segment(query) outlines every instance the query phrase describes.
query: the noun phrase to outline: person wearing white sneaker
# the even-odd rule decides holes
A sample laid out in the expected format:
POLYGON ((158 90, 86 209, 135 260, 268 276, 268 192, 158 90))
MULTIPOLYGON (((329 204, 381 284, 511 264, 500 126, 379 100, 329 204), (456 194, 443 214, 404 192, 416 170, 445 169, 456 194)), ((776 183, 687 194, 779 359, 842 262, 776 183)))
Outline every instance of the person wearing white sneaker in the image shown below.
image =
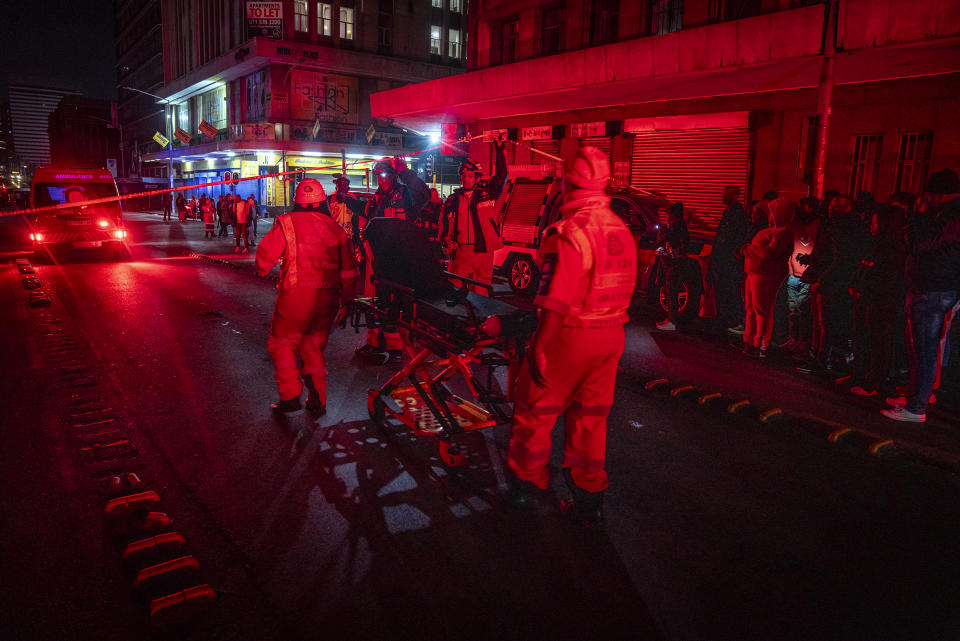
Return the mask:
POLYGON ((882 410, 881 409, 881 414, 885 417, 896 421, 922 423, 926 422, 926 413, 914 413, 903 407, 894 407, 882 410))
POLYGON ((957 277, 960 272, 960 197, 960 178, 949 168, 931 174, 923 196, 917 200, 917 212, 908 228, 907 293, 906 301, 907 323, 909 334, 908 349, 911 371, 910 390, 901 411, 883 410, 882 414, 888 418, 917 422, 925 420, 927 406, 937 378, 937 364, 941 337, 949 334, 952 317, 952 310, 958 299, 957 277))
POLYGON ((665 320, 656 324, 656 328, 661 331, 676 331, 677 327, 674 323, 669 320, 665 320))

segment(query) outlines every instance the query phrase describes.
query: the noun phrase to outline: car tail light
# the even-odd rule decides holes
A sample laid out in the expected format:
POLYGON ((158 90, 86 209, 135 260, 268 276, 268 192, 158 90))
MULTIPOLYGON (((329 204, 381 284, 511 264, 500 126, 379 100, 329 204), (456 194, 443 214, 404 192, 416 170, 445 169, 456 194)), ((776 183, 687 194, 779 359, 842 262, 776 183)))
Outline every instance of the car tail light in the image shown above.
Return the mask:
POLYGON ((103 228, 108 227, 110 223, 106 220, 102 219, 98 221, 98 225, 103 228))
POLYGON ((43 239, 43 234, 39 233, 31 233, 29 236, 32 241, 42 241, 43 239))
POLYGON ((124 230, 115 230, 114 233, 114 237, 118 239, 125 239, 128 233, 124 230))

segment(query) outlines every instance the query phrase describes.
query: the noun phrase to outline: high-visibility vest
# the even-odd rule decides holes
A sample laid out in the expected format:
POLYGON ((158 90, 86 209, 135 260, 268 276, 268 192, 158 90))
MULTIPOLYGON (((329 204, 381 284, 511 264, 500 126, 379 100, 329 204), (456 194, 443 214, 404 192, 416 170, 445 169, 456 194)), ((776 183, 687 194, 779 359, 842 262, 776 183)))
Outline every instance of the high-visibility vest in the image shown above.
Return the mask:
POLYGON ((281 268, 281 289, 292 289, 300 287, 321 288, 336 288, 340 286, 342 270, 350 269, 352 266, 341 266, 340 255, 340 245, 348 242, 342 229, 326 214, 294 210, 277 218, 286 242, 286 248, 281 268))
POLYGON ((635 288, 637 276, 637 253, 632 234, 621 218, 608 208, 609 198, 598 197, 564 205, 563 219, 547 228, 572 243, 581 257, 581 269, 590 275, 585 291, 576 293, 563 325, 582 327, 607 327, 622 324, 629 320, 628 311, 635 288))

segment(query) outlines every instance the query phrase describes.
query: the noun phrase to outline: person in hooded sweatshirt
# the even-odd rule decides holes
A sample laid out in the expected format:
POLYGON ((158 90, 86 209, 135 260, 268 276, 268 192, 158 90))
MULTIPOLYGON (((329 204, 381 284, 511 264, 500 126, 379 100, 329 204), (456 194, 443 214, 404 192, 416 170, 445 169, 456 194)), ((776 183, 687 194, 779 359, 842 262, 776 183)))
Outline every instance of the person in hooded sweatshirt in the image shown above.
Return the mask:
POLYGON ((793 232, 790 226, 796 214, 796 202, 786 198, 779 198, 769 203, 769 227, 759 231, 750 242, 742 247, 741 252, 744 258, 745 282, 745 325, 743 354, 758 358, 765 357, 772 337, 774 320, 774 309, 778 292, 787 275, 787 260, 793 248, 793 232))
POLYGON ((904 220, 902 208, 877 205, 870 221, 871 243, 851 281, 849 292, 853 305, 853 349, 854 357, 851 375, 851 393, 863 396, 876 395, 890 368, 893 346, 894 319, 902 300, 902 285, 906 255, 906 246, 903 234, 904 220))
POLYGON ((658 235, 658 252, 662 257, 664 268, 664 280, 667 284, 669 297, 668 304, 668 319, 657 324, 657 328, 663 331, 671 331, 676 330, 679 319, 679 303, 678 299, 681 277, 680 271, 683 262, 686 258, 690 239, 684 216, 683 205, 681 201, 672 205, 669 211, 669 222, 667 226, 660 228, 658 235))

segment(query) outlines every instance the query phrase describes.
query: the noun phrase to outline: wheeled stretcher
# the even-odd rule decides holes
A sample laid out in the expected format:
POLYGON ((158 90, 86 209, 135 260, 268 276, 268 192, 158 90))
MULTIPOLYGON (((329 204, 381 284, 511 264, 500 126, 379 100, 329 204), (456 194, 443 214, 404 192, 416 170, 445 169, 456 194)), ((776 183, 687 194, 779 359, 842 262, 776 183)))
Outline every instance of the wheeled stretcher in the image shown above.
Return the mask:
POLYGON ((399 219, 373 219, 364 233, 373 257, 373 279, 376 297, 355 299, 348 307, 347 317, 355 328, 376 326, 399 333, 410 360, 378 389, 370 389, 367 397, 369 414, 378 423, 392 417, 409 428, 418 436, 436 438, 441 459, 450 467, 465 464, 465 455, 456 447, 455 435, 510 422, 511 417, 509 384, 504 392, 494 374, 499 367, 507 368, 509 381, 523 354, 525 343, 536 327, 536 313, 493 298, 466 291, 451 282, 467 280, 445 272, 442 263, 432 256, 431 246, 424 231, 399 219))

